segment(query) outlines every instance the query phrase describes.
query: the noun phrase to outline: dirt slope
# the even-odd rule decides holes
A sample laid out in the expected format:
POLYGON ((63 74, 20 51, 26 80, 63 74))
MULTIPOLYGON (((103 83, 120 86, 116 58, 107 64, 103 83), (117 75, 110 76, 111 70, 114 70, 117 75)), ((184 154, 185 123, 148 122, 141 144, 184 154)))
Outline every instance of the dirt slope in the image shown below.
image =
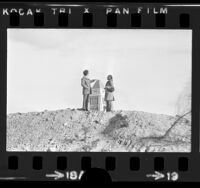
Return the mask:
POLYGON ((66 109, 64 110, 37 112, 23 113, 9 114, 7 117, 7 150, 10 151, 81 151, 128 152, 189 152, 191 145, 191 122, 187 119, 182 118, 173 126, 178 117, 135 111, 120 111, 105 113, 107 112, 99 112, 95 111, 91 112, 86 112, 73 109, 66 109))

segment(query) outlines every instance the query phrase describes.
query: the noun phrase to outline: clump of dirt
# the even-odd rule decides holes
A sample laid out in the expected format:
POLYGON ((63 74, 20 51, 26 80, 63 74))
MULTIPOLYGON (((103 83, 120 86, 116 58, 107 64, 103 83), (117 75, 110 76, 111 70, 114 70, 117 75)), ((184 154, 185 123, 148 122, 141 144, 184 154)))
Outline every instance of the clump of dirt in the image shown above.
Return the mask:
POLYGON ((191 119, 171 116, 166 115, 135 111, 120 111, 105 113, 107 112, 93 111, 87 112, 74 109, 62 109, 64 110, 37 112, 21 113, 9 114, 7 117, 7 151, 46 151, 50 152, 57 151, 63 151, 110 152, 190 152, 191 146, 191 119))
POLYGON ((128 127, 129 125, 126 114, 125 116, 124 116, 120 114, 117 114, 109 120, 108 125, 104 130, 102 133, 105 134, 109 134, 114 130, 116 130, 124 127, 128 127))

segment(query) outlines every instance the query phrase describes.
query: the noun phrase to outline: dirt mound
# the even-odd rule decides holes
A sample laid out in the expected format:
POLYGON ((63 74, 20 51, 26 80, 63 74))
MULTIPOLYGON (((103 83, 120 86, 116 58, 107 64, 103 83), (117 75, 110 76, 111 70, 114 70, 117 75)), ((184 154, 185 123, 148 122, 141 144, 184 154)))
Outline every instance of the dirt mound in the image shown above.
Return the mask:
POLYGON ((134 152, 189 152, 191 147, 191 122, 187 119, 181 118, 178 122, 176 117, 165 115, 134 111, 124 111, 108 112, 110 113, 96 111, 86 112, 73 109, 67 109, 63 110, 38 112, 8 114, 7 119, 7 151, 93 151, 134 152))

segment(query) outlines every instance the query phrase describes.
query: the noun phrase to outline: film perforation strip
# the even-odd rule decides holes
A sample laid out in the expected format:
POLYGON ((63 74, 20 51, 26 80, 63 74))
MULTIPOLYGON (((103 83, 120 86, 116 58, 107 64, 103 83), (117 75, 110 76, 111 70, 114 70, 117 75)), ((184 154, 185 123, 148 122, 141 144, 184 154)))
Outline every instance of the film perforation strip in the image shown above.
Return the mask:
POLYGON ((114 13, 109 13, 107 16, 107 26, 110 27, 116 27, 117 25, 117 15, 114 13))
POLYGON ((67 157, 63 156, 59 156, 58 158, 57 156, 57 170, 66 170, 67 168, 67 157))
POLYGON ((81 169, 83 170, 87 170, 91 168, 92 166, 92 162, 91 164, 92 160, 91 157, 82 157, 81 162, 81 169))
MULTIPOLYGON (((130 171, 139 171, 140 169, 141 162, 139 157, 131 157, 129 160, 129 165, 130 171)), ((105 158, 105 169, 108 171, 115 171, 116 169, 116 158, 111 156, 105 158)), ((155 157, 153 162, 155 171, 164 171, 165 169, 165 159, 162 157, 155 157)), ((43 168, 43 157, 38 156, 34 156, 32 159, 32 169, 35 170, 42 170, 43 168)), ((183 172, 188 171, 188 158, 186 157, 179 157, 177 161, 178 166, 178 170, 183 172)), ((8 169, 13 170, 18 170, 19 166, 19 160, 17 156, 12 156, 8 157, 8 169)), ((67 164, 68 162, 67 157, 63 156, 58 156, 57 159, 56 163, 57 167, 57 170, 66 170, 67 168, 67 164)), ((83 170, 87 170, 91 168, 92 168, 92 158, 87 156, 81 158, 81 169, 83 170)))
POLYGON ((20 19, 19 14, 15 12, 16 13, 11 13, 10 18, 10 25, 13 26, 19 26, 20 24, 20 19))
POLYGON ((42 13, 35 13, 34 16, 34 26, 36 26, 40 27, 44 26, 44 13, 40 12, 42 13))
POLYGON ((162 157, 158 157, 154 158, 154 170, 159 171, 163 171, 164 169, 164 158, 162 157))
POLYGON ((116 167, 116 161, 115 157, 107 157, 105 163, 106 170, 110 171, 114 171, 116 167))
POLYGON ((159 27, 165 27, 165 23, 167 23, 165 21, 166 17, 165 19, 165 14, 157 14, 156 17, 156 26, 159 27))
POLYGON ((141 14, 136 13, 132 13, 134 14, 131 14, 131 26, 134 27, 141 27, 141 14))
POLYGON ((8 169, 13 170, 17 170, 18 168, 18 157, 16 156, 12 156, 8 157, 8 169))
MULTIPOLYGON (((132 13, 130 17, 130 26, 134 28, 138 28, 142 27, 142 21, 144 17, 144 16, 138 13, 132 13)), ((187 13, 181 13, 177 19, 179 19, 179 27, 182 28, 189 28, 190 26, 190 15, 187 13)), ((108 28, 112 27, 114 28, 118 26, 118 17, 120 16, 115 13, 108 13, 107 15, 107 19, 106 24, 108 28)), ((161 13, 157 14, 156 13, 154 17, 155 23, 155 27, 160 28, 165 28, 166 26, 166 15, 161 13)), ((93 17, 93 13, 83 13, 82 18, 82 27, 92 27, 94 21, 93 17)), ((63 27, 70 27, 69 22, 69 17, 70 17, 68 13, 59 13, 58 16, 58 26, 63 27)), ((40 12, 41 13, 34 13, 34 26, 38 27, 42 27, 45 25, 44 20, 45 20, 44 16, 45 17, 44 13, 40 12)), ((21 26, 20 25, 20 18, 19 13, 13 12, 11 13, 10 14, 10 26, 15 27, 21 26)))
POLYGON ((33 161, 32 168, 35 170, 42 170, 43 166, 43 158, 39 156, 35 156, 33 157, 33 161))
POLYGON ((93 25, 93 14, 91 13, 84 13, 83 16, 83 20, 82 21, 83 27, 92 27, 93 25))
POLYGON ((189 20, 189 14, 183 13, 184 14, 180 14, 180 27, 184 28, 188 28, 190 25, 190 20, 189 22, 190 18, 189 20))
POLYGON ((61 27, 67 27, 68 25, 68 13, 59 13, 58 18, 58 25, 61 27))
POLYGON ((181 171, 188 171, 188 158, 184 157, 180 157, 178 163, 178 170, 181 171))
POLYGON ((130 160, 130 170, 133 171, 139 171, 140 169, 140 158, 138 157, 131 157, 130 160))

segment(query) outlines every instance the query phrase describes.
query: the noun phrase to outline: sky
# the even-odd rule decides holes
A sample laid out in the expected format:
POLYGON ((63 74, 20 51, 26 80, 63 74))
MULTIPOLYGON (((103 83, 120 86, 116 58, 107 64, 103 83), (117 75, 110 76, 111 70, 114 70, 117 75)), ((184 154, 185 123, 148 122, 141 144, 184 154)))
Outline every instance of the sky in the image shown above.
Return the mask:
POLYGON ((82 108, 82 96, 81 79, 83 70, 88 69, 90 73, 89 77, 92 79, 100 79, 105 85, 107 74, 113 75, 113 80, 115 88, 114 97, 115 95, 114 110, 135 110, 161 114, 176 115, 177 101, 186 84, 191 79, 192 41, 192 30, 152 30, 114 29, 8 29, 7 62, 7 113, 25 112, 49 110, 54 110, 70 108, 82 108))

